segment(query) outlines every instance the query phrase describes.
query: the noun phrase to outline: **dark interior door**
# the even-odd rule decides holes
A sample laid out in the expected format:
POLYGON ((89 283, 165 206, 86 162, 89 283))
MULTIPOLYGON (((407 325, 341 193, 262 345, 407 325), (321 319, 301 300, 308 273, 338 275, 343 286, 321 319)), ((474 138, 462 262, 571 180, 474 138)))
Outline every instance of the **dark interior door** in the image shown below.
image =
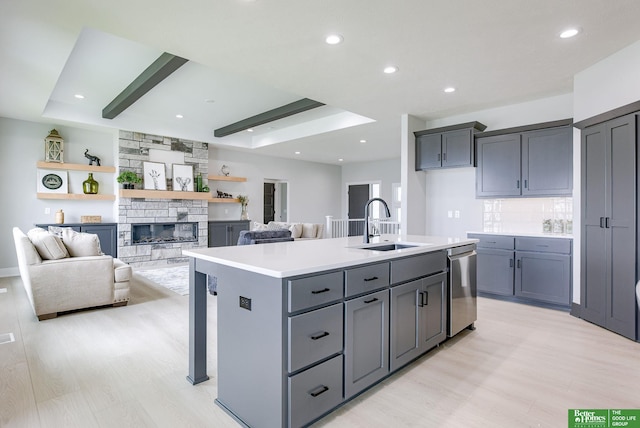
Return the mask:
POLYGON ((265 224, 271 221, 274 221, 275 209, 275 183, 264 183, 264 193, 263 220, 265 224))
MULTIPOLYGON (((365 205, 369 198, 370 193, 368 184, 361 185, 350 185, 348 189, 348 219, 363 219, 365 215, 364 209, 365 205)), ((364 224, 361 222, 349 222, 349 231, 348 235, 351 236, 362 235, 364 231, 364 224)))

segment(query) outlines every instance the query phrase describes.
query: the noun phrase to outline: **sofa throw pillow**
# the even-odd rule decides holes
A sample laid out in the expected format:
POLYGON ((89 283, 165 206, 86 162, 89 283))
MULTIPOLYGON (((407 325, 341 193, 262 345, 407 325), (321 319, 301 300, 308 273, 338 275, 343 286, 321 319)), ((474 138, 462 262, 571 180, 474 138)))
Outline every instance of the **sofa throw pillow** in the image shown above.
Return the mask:
POLYGON ((28 231, 27 235, 30 240, 43 260, 55 260, 69 257, 69 254, 61 239, 57 236, 48 232, 47 230, 40 228, 35 228, 28 231))
POLYGON ((267 225, 267 230, 274 231, 285 230, 289 230, 290 225, 286 223, 282 223, 270 222, 267 225))
POLYGON ((53 226, 48 226, 48 229, 49 233, 53 234, 61 238, 62 238, 62 233, 64 229, 67 229, 67 227, 53 226))
POLYGON ((260 223, 256 221, 252 221, 251 223, 250 230, 255 231, 260 231, 267 230, 267 225, 260 223))
POLYGON ((317 232, 317 224, 305 223, 302 226, 302 238, 316 238, 317 232))
POLYGON ((65 228, 62 232, 62 240, 71 257, 96 256, 103 255, 100 245, 99 237, 95 234, 77 232, 70 228, 65 228))
POLYGON ((290 229, 291 233, 291 237, 295 239, 300 238, 302 237, 303 227, 304 226, 300 223, 295 223, 291 225, 290 229))

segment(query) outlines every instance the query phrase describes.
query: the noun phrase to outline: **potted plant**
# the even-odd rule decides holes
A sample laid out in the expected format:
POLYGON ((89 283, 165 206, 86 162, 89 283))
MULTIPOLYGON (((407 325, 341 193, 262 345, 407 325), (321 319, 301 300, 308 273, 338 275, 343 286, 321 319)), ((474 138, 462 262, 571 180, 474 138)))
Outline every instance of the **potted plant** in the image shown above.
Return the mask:
POLYGON ((134 189, 134 184, 142 182, 142 180, 135 172, 126 170, 120 173, 120 174, 117 178, 117 182, 123 184, 123 189, 134 189))
POLYGON ((247 207, 249 200, 248 196, 246 195, 238 195, 237 198, 238 202, 240 202, 242 208, 241 215, 241 220, 247 220, 248 218, 247 207))

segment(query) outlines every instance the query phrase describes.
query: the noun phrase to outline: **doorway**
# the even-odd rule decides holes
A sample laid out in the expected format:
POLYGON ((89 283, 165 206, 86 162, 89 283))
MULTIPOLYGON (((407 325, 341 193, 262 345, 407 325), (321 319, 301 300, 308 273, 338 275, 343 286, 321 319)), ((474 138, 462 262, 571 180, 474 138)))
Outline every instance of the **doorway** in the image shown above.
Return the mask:
POLYGON ((264 193, 263 198, 264 202, 263 209, 263 222, 266 224, 274 220, 275 216, 275 184, 266 182, 264 184, 264 193))
POLYGON ((276 180, 265 180, 263 193, 263 222, 266 224, 270 221, 288 222, 288 184, 286 181, 276 180))
MULTIPOLYGON (((348 185, 348 219, 352 220, 365 218, 364 207, 370 196, 370 185, 367 184, 348 185)), ((362 235, 364 231, 364 223, 356 221, 349 221, 348 230, 348 236, 362 235)))

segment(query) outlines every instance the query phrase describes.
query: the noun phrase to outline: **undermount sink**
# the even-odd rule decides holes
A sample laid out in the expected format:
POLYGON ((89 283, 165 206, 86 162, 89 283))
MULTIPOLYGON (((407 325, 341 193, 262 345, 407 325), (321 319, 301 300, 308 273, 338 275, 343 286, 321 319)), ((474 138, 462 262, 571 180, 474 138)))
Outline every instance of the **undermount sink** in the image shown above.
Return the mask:
POLYGON ((412 244, 390 243, 388 244, 383 244, 363 246, 357 248, 361 249, 377 251, 389 251, 410 248, 420 246, 416 244, 412 244))

